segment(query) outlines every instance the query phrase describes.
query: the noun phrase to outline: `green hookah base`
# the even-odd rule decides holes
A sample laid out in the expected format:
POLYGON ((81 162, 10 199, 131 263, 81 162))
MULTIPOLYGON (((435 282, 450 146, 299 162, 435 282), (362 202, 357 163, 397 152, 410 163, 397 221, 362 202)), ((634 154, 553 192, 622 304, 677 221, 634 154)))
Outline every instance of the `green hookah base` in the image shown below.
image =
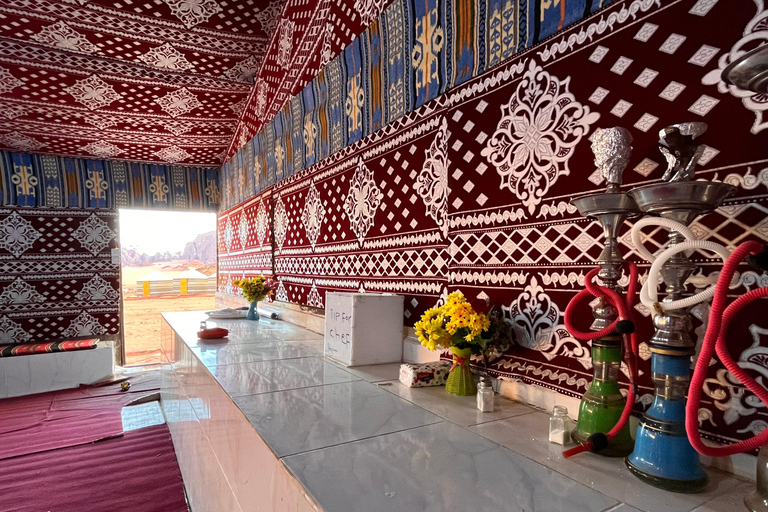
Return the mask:
MULTIPOLYGON (((573 439, 578 443, 586 442, 590 435, 600 432, 606 434, 616 425, 622 414, 626 401, 620 393, 616 384, 595 381, 588 392, 583 396, 580 406, 577 428, 572 432, 573 439)), ((607 448, 597 453, 604 456, 613 457, 624 457, 633 452, 634 442, 631 435, 628 421, 625 426, 609 444, 607 448)))

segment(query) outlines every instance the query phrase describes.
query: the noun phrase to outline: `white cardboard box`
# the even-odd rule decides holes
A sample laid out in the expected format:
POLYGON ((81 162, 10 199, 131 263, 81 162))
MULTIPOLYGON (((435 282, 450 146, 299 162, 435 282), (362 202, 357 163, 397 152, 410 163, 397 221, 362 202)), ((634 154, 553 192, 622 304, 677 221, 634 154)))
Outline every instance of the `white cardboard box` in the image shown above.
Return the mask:
POLYGON ((388 294, 327 292, 325 307, 325 327, 324 350, 325 355, 347 366, 356 366, 400 362, 402 358, 403 344, 403 296, 388 294))
POLYGON ((421 345, 417 338, 408 336, 404 341, 403 345, 403 362, 408 363, 425 363, 439 361, 440 359, 440 351, 432 351, 421 345))

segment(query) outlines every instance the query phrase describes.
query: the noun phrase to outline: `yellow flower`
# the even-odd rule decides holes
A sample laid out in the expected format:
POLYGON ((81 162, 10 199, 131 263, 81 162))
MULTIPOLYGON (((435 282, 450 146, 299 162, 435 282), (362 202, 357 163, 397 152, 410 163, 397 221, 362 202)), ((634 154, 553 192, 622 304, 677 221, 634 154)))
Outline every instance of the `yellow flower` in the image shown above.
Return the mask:
POLYGON ((488 317, 484 314, 476 312, 460 291, 449 294, 444 305, 436 308, 431 308, 423 314, 420 320, 414 326, 416 334, 422 345, 431 350, 435 350, 439 348, 446 348, 458 343, 469 343, 475 345, 483 345, 482 341, 474 341, 485 331, 489 328, 490 324, 488 317), (453 335, 460 331, 461 337, 454 342, 453 335))
POLYGON ((446 302, 447 305, 455 305, 465 303, 466 299, 461 292, 457 291, 452 293, 448 295, 446 302))
POLYGON ((438 346, 445 345, 448 338, 447 334, 442 325, 442 319, 438 318, 434 318, 427 321, 423 320, 416 323, 414 327, 419 340, 421 344, 430 350, 436 350, 438 346))
POLYGON ((272 293, 272 291, 267 282, 266 278, 262 276, 251 278, 233 280, 233 284, 241 289, 245 298, 251 302, 263 300, 272 293))
POLYGON ((422 321, 429 321, 437 317, 441 312, 440 308, 438 308, 434 307, 426 311, 422 316, 422 321))

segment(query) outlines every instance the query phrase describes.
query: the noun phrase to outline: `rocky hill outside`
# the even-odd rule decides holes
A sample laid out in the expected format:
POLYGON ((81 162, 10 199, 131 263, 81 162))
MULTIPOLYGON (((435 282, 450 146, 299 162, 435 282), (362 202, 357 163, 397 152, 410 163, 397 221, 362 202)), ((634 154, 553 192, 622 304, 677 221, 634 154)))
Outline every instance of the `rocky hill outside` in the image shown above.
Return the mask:
POLYGON ((165 252, 152 255, 148 255, 144 253, 139 253, 133 249, 121 249, 121 266, 149 266, 154 263, 163 262, 168 262, 176 260, 187 260, 200 262, 205 265, 211 265, 216 263, 216 233, 214 231, 198 235, 193 241, 187 243, 183 251, 174 253, 165 252))
POLYGON ((217 259, 216 236, 216 232, 212 231, 197 236, 193 241, 188 243, 181 255, 181 259, 192 260, 198 260, 205 264, 215 264, 217 259))

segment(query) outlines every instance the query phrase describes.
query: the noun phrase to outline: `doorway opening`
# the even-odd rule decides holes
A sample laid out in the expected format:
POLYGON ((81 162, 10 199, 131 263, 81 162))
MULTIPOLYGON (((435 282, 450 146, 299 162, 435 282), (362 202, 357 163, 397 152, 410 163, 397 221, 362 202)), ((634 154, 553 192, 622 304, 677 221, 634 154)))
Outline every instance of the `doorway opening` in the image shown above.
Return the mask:
POLYGON ((119 235, 121 251, 121 273, 123 308, 124 361, 127 366, 163 363, 160 339, 161 312, 177 311, 214 310, 217 279, 216 213, 123 209, 119 209, 119 235))

